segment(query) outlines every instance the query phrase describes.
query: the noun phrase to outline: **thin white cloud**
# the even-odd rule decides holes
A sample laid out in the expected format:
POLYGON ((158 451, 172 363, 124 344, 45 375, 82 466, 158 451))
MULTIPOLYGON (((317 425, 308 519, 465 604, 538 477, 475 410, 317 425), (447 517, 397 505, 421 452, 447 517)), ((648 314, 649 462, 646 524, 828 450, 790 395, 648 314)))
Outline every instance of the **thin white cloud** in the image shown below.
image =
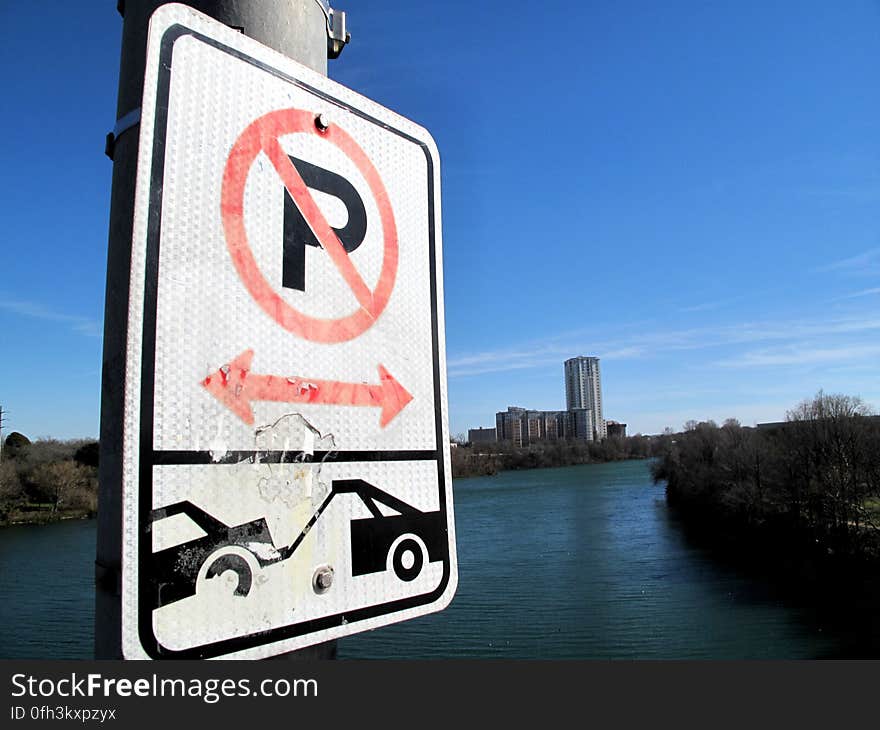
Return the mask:
POLYGON ((679 308, 678 312, 685 313, 691 313, 715 310, 722 307, 735 303, 741 299, 741 297, 727 299, 703 302, 698 304, 679 308))
POLYGON ((869 357, 875 359, 880 357, 880 345, 844 345, 834 347, 790 347, 747 352, 737 357, 712 363, 717 367, 730 368, 772 367, 800 365, 827 364, 831 363, 843 365, 861 361, 869 357))
POLYGON ((830 272, 835 271, 851 273, 862 273, 874 264, 880 263, 880 247, 875 247, 853 256, 838 260, 826 265, 824 265, 816 269, 817 272, 830 272))
POLYGON ((613 360, 633 359, 645 354, 645 348, 638 346, 629 346, 611 350, 601 351, 599 355, 600 359, 613 360))
POLYGON ((99 322, 85 317, 58 312, 26 300, 0 299, 0 309, 27 317, 66 324, 77 333, 91 337, 101 337, 103 333, 99 322))
POLYGON ((880 294, 880 287, 875 287, 861 290, 832 299, 831 301, 838 301, 865 297, 880 294))
MULTIPOLYGON (((816 320, 761 321, 722 326, 659 331, 643 333, 634 332, 624 337, 598 339, 581 334, 569 333, 569 338, 560 342, 557 336, 518 347, 451 356, 447 363, 449 377, 470 376, 553 365, 560 366, 560 360, 579 354, 590 355, 617 360, 647 358, 666 352, 696 350, 765 343, 796 348, 808 356, 813 349, 810 343, 831 338, 854 338, 880 331, 880 316, 847 316, 816 320)), ((848 345, 859 351, 862 346, 860 342, 852 342, 848 345)), ((789 358, 790 364, 796 364, 795 358, 789 358)))

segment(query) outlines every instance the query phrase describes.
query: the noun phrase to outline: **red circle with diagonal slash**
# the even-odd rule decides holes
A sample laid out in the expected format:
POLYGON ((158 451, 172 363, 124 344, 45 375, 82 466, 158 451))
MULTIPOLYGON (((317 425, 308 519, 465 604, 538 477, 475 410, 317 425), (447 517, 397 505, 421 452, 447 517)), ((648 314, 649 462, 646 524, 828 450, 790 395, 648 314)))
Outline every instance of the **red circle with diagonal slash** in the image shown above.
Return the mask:
POLYGON ((379 174, 365 153, 350 135, 334 123, 321 132, 315 125, 316 113, 294 108, 269 112, 252 122, 240 135, 229 154, 223 176, 221 196, 221 214, 228 250, 243 282, 260 307, 286 330, 309 340, 326 343, 344 342, 360 335, 374 323, 388 303, 395 281, 398 263, 398 238, 391 204, 379 174), (265 278, 257 263, 248 240, 244 220, 244 192, 249 171, 260 152, 265 153, 316 236, 358 301, 359 308, 350 315, 335 319, 318 318, 304 314, 286 302, 265 278), (363 176, 377 204, 383 235, 383 259, 381 272, 375 288, 371 289, 363 280, 279 142, 280 137, 296 133, 315 135, 337 146, 352 161, 363 176))

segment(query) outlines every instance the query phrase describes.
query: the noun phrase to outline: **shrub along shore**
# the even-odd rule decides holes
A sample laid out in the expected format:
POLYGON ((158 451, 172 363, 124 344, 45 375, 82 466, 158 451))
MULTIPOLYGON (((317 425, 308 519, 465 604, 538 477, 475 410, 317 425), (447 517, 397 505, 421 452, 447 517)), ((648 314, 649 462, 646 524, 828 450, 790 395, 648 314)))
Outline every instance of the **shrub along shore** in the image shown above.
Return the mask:
POLYGON ((78 440, 62 441, 51 439, 30 440, 20 433, 13 432, 5 440, 0 458, 0 525, 28 523, 43 523, 66 519, 93 517, 97 510, 97 483, 98 443, 93 440, 78 440))
POLYGON ((668 502, 684 513, 695 512, 702 521, 725 526, 734 531, 774 530, 805 536, 825 553, 880 558, 880 420, 856 397, 820 394, 787 413, 787 421, 760 428, 744 428, 732 419, 720 427, 711 422, 694 423, 671 440, 653 467, 654 479, 665 481, 668 502))

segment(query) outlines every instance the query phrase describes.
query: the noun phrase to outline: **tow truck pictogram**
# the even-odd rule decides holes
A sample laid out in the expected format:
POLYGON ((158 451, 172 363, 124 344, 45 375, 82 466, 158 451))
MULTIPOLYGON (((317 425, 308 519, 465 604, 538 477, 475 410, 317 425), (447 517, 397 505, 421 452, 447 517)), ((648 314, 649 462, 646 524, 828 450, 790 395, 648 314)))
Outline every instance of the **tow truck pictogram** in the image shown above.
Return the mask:
POLYGON ((332 480, 330 492, 294 541, 287 546, 276 549, 265 517, 235 526, 229 526, 187 500, 153 511, 153 523, 181 514, 185 515, 205 533, 203 537, 153 553, 151 557, 152 581, 152 606, 159 608, 194 595, 201 570, 207 564, 205 578, 210 579, 231 570, 239 576, 234 595, 246 596, 250 593, 256 572, 292 557, 312 528, 337 495, 356 494, 371 513, 372 517, 350 520, 352 578, 391 569, 400 580, 407 582, 417 579, 427 561, 432 562, 447 559, 447 548, 445 515, 442 511, 423 512, 362 479, 332 480), (384 516, 377 503, 396 511, 398 515, 384 516))

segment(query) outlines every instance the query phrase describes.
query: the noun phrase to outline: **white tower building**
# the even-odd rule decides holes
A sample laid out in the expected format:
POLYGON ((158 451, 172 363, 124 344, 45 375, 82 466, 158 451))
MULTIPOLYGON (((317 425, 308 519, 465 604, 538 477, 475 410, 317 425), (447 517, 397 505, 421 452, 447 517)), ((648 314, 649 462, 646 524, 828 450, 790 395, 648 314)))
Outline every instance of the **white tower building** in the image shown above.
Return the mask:
POLYGON ((576 433, 577 436, 591 440, 603 439, 606 435, 606 427, 603 415, 599 358, 580 356, 565 361, 564 366, 565 374, 566 406, 569 411, 578 411, 583 409, 589 412, 590 418, 576 419, 584 423, 591 422, 592 433, 576 433))

